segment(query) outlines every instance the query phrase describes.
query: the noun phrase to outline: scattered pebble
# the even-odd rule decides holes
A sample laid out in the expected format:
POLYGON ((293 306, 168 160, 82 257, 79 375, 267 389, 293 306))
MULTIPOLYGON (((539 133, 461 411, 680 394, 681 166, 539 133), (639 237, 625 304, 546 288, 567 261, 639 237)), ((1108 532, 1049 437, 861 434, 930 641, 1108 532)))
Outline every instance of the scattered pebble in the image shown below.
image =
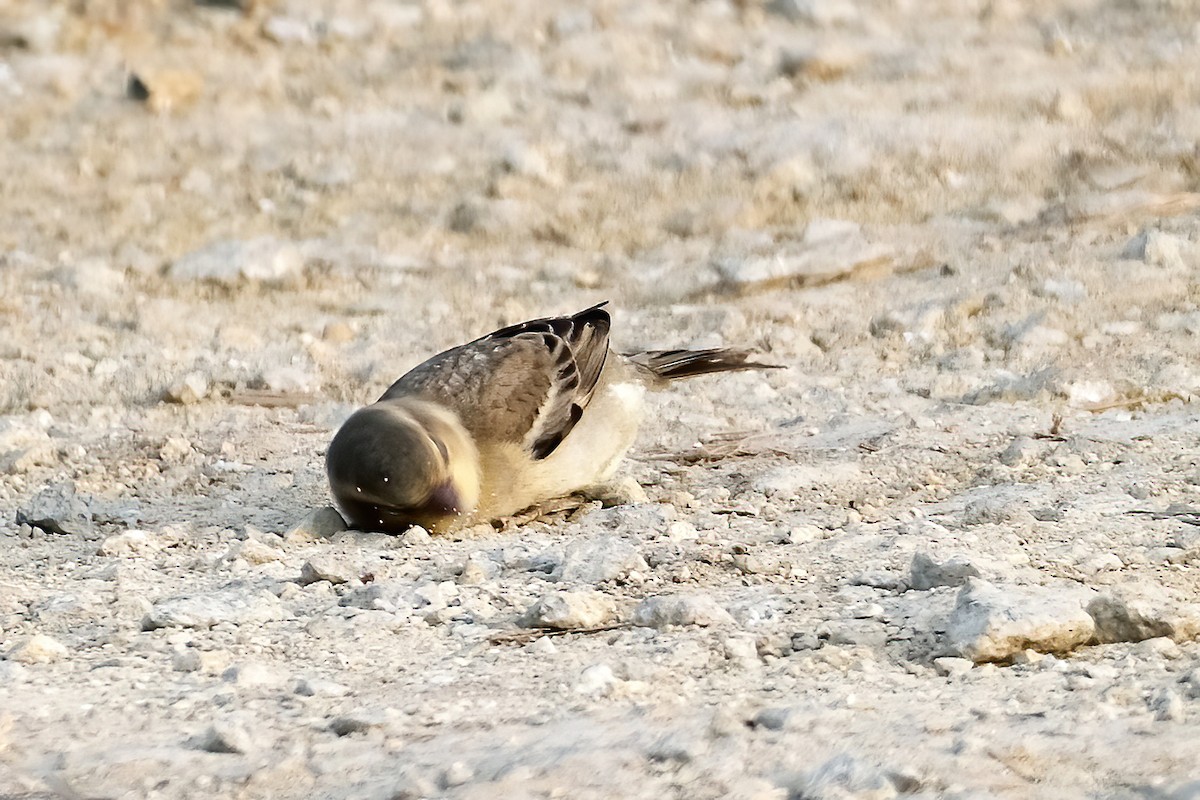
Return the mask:
POLYGON ((252 687, 274 687, 282 685, 285 679, 284 675, 274 668, 259 662, 249 661, 230 666, 220 675, 223 681, 245 688, 252 687))
POLYGON ((969 659, 953 657, 940 657, 933 660, 934 667, 939 675, 951 677, 957 677, 971 671, 975 666, 975 662, 969 659))
POLYGON ((1193 248, 1186 239, 1154 229, 1148 229, 1142 231, 1127 244, 1122 254, 1126 258, 1142 260, 1149 265, 1174 270, 1181 270, 1187 267, 1184 254, 1193 248))
POLYGON ((418 525, 414 525, 400 535, 400 539, 405 546, 415 547, 429 545, 432 541, 432 536, 426 529, 418 525))
POLYGON ((806 800, 887 800, 898 796, 898 791, 886 773, 846 753, 830 759, 809 775, 794 796, 806 800))
POLYGON ((284 534, 284 540, 289 542, 306 543, 328 538, 347 529, 345 521, 335 508, 327 506, 312 511, 293 527, 284 534))
POLYGON ((1175 603, 1164 591, 1149 585, 1133 587, 1118 587, 1105 592, 1088 603, 1086 612, 1094 619, 1096 640, 1102 643, 1123 642, 1135 642, 1158 637, 1165 637, 1180 643, 1200 636, 1200 605, 1175 603))
POLYGON ((923 591, 939 587, 952 587, 964 585, 969 578, 981 576, 979 570, 964 556, 956 555, 940 563, 933 560, 927 553, 919 551, 914 554, 910 568, 909 583, 914 590, 923 591))
POLYGON ((456 760, 446 767, 442 774, 441 783, 444 788, 452 788, 464 785, 472 781, 474 777, 474 772, 469 765, 462 761, 456 760))
POLYGON ((501 565, 486 553, 481 551, 468 554, 458 578, 459 583, 466 585, 480 585, 496 578, 501 573, 501 565))
POLYGON ((1150 707, 1157 721, 1182 721, 1185 717, 1185 705, 1179 693, 1170 688, 1162 688, 1150 699, 1150 707))
POLYGON ((688 595, 676 594, 649 597, 641 602, 634 610, 630 621, 635 625, 660 629, 672 626, 714 626, 735 624, 733 617, 712 598, 702 595, 688 595))
POLYGON ((164 392, 164 400, 171 403, 190 405, 198 403, 208 395, 209 389, 209 381, 201 372, 191 372, 170 385, 164 392))
POLYGON ((783 730, 792 727, 801 727, 804 716, 796 708, 788 706, 774 706, 761 709, 752 716, 749 722, 752 727, 775 731, 783 730))
POLYGON ((562 591, 551 593, 541 598, 532 605, 519 620, 523 627, 563 630, 582 628, 594 628, 605 624, 615 617, 616 609, 615 604, 611 598, 599 591, 583 591, 567 592, 562 591))
POLYGON ((24 639, 20 640, 8 650, 6 656, 8 660, 22 664, 46 664, 55 662, 67 656, 69 651, 66 646, 52 637, 44 634, 35 634, 24 639))
POLYGON ((359 580, 364 573, 364 566, 359 558, 353 558, 349 556, 331 553, 326 553, 309 558, 301 567, 299 582, 304 585, 322 581, 327 581, 332 584, 341 584, 359 580))
POLYGON ((131 99, 145 103, 150 110, 159 113, 169 113, 182 110, 194 104, 202 95, 204 88, 204 81, 199 72, 183 69, 156 70, 140 71, 129 75, 127 83, 127 95, 131 99))
POLYGON ((254 738, 246 727, 239 723, 227 720, 213 723, 199 738, 198 745, 199 749, 214 753, 229 754, 245 754, 251 752, 254 748, 254 738))
POLYGON ((646 573, 650 569, 636 548, 625 540, 614 536, 603 536, 588 540, 573 542, 566 547, 563 557, 553 577, 564 583, 593 584, 624 579, 632 572, 646 573))
POLYGON ((1086 596, 1076 589, 1035 586, 993 585, 978 578, 970 578, 960 593, 948 626, 946 641, 950 652, 975 662, 1006 661, 1029 648, 1042 652, 1066 653, 1091 640, 1096 626, 1085 609, 1086 596))
POLYGON ((575 686, 575 691, 580 694, 589 695, 599 695, 606 694, 619 682, 612 669, 606 664, 594 664, 586 668, 581 672, 580 677, 575 686))
POLYGON ((233 586, 204 594, 175 597, 156 602, 141 622, 142 629, 148 631, 164 628, 210 628, 221 623, 253 625, 280 619, 284 614, 280 601, 275 595, 264 590, 256 591, 243 586, 233 586))
POLYGON ((104 556, 123 557, 143 556, 160 551, 164 546, 164 542, 157 535, 152 532, 141 530, 130 530, 123 533, 110 536, 102 541, 96 555, 104 556))
POLYGON ((332 681, 319 678, 304 678, 296 682, 295 693, 302 696, 313 697, 344 697, 351 693, 349 688, 342 684, 332 681))
POLYGON ((306 263, 301 251, 295 244, 271 237, 263 237, 244 241, 232 240, 218 241, 182 257, 168 266, 167 275, 178 282, 206 281, 233 287, 245 282, 259 282, 267 284, 278 284, 297 279, 303 272, 306 263))
POLYGON ((257 540, 251 539, 243 542, 235 549, 236 556, 253 565, 260 565, 277 561, 283 558, 283 552, 278 548, 257 540))

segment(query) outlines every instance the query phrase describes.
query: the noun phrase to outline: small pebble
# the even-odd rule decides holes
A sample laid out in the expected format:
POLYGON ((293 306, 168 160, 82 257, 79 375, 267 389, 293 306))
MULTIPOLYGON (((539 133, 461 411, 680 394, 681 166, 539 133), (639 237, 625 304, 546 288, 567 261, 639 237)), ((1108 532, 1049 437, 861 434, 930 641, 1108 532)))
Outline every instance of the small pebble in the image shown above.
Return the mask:
POLYGON ((312 511, 293 527, 284 534, 284 541, 296 543, 309 543, 328 538, 347 529, 345 521, 335 508, 327 506, 312 511))
POLYGON ((6 654, 6 659, 22 664, 46 664, 55 662, 65 657, 69 652, 67 647, 55 639, 45 634, 36 634, 19 641, 6 654))

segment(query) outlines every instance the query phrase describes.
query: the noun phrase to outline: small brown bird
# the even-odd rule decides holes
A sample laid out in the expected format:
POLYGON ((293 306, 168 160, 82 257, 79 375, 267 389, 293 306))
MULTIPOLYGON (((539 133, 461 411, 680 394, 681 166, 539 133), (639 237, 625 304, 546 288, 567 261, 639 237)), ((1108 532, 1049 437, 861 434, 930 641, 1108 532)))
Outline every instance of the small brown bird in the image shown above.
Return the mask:
POLYGON ((607 482, 637 434, 645 388, 660 389, 675 379, 718 372, 776 367, 751 361, 748 351, 729 349, 651 351, 622 355, 609 350, 610 316, 601 303, 572 316, 534 320, 507 327, 433 357, 396 380, 377 402, 357 411, 340 427, 327 451, 326 467, 333 495, 354 528, 398 533, 415 524, 436 532, 508 516, 546 500, 607 482))

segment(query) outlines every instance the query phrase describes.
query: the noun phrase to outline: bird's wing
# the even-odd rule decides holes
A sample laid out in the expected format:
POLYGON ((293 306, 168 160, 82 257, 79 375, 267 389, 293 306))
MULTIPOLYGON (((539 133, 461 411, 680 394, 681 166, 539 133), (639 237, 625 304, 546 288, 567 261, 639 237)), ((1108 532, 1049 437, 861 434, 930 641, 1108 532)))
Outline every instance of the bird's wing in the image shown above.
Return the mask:
POLYGON ((551 455, 579 420, 591 398, 607 357, 610 317, 600 304, 569 317, 538 319, 507 327, 431 358, 396 381, 379 400, 412 395, 445 404, 457 412, 465 428, 479 441, 511 442, 524 446, 536 460, 551 455))

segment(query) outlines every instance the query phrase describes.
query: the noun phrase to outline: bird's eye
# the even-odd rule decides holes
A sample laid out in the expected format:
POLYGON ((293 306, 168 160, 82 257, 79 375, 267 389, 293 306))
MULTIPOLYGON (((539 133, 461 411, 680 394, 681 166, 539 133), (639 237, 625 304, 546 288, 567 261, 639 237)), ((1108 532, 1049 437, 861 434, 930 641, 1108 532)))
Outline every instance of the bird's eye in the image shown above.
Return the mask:
POLYGON ((429 437, 440 454, 444 462, 448 463, 449 459, 448 451, 444 443, 439 438, 433 437, 429 437))

